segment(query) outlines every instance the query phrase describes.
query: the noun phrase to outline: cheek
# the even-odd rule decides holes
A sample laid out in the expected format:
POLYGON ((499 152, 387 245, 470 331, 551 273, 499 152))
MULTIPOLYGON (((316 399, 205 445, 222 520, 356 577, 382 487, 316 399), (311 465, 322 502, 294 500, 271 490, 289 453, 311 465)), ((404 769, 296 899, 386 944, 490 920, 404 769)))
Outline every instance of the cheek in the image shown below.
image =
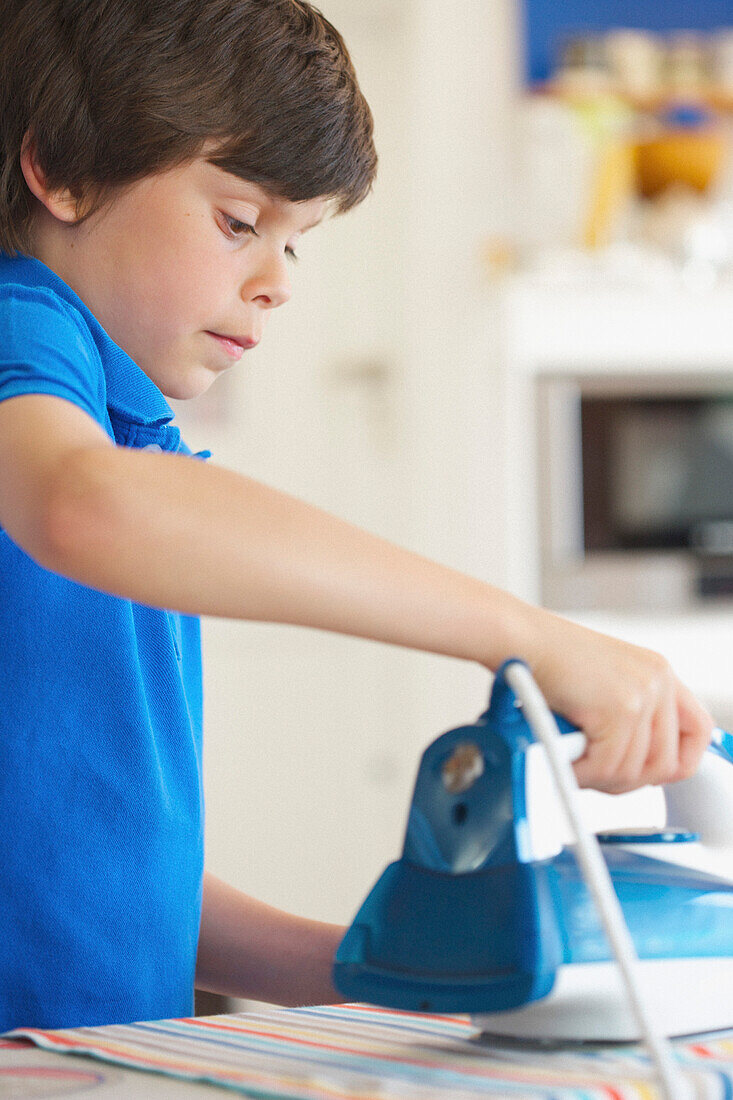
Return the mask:
POLYGON ((160 355, 174 342, 197 330, 213 327, 215 321, 231 311, 228 307, 232 292, 230 263, 226 248, 209 209, 192 208, 188 199, 162 189, 148 191, 136 206, 120 207, 113 213, 113 223, 108 226, 117 246, 107 262, 113 265, 109 281, 114 293, 106 304, 115 321, 115 328, 124 333, 138 352, 142 346, 150 353, 155 347, 160 355))
POLYGON ((131 287, 140 316, 150 318, 166 331, 176 330, 183 324, 193 324, 207 312, 207 303, 215 299, 222 278, 210 248, 202 247, 201 241, 195 237, 187 239, 158 239, 145 245, 143 253, 136 256, 133 268, 136 273, 135 285, 131 287))
POLYGON ((198 322, 205 327, 213 322, 212 309, 215 315, 226 305, 231 293, 231 265, 225 244, 217 227, 201 218, 191 217, 185 220, 185 231, 166 243, 165 260, 159 267, 163 294, 169 304, 171 318, 196 327, 198 322))

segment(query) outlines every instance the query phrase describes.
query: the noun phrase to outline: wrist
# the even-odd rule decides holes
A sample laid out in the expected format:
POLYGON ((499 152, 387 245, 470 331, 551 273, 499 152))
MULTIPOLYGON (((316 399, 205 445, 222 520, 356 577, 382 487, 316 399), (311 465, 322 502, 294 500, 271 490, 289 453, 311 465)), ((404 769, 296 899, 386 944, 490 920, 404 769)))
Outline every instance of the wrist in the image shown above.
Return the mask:
POLYGON ((533 669, 542 662, 543 656, 551 646, 563 620, 547 611, 511 595, 490 589, 489 602, 493 608, 491 619, 501 625, 501 630, 492 629, 486 648, 478 662, 493 672, 506 660, 515 657, 524 661, 533 669), (499 609, 500 615, 496 615, 497 594, 503 605, 499 609))

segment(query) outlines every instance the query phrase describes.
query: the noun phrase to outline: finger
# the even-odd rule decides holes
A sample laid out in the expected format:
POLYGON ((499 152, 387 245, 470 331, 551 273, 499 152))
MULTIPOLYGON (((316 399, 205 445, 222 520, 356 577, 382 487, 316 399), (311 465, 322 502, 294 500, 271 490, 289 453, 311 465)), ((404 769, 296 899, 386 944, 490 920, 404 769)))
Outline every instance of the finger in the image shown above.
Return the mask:
POLYGON ((608 727, 595 728, 592 734, 585 730, 587 743, 585 753, 573 765, 579 786, 601 790, 605 788, 604 783, 614 775, 626 747, 614 735, 613 725, 608 727))
POLYGON ((621 720, 617 718, 604 729, 594 739, 589 738, 586 753, 575 765, 576 775, 579 785, 588 787, 611 794, 620 793, 634 786, 633 777, 638 775, 647 756, 651 732, 649 712, 636 715, 628 714, 621 720))
POLYGON ((665 691, 657 707, 652 724, 652 733, 647 757, 643 764, 641 776, 641 785, 650 785, 657 786, 673 781, 679 769, 680 733, 677 699, 671 684, 669 690, 665 691))
POLYGON ((608 779, 604 787, 609 793, 624 793, 658 781, 658 775, 673 770, 677 763, 678 719, 674 688, 676 681, 669 665, 661 656, 650 652, 646 654, 644 676, 637 684, 636 693, 629 696, 626 706, 626 722, 632 727, 626 738, 625 751, 614 776, 608 779))
POLYGON ((645 766, 653 746, 656 711, 656 702, 651 698, 645 708, 634 721, 630 721, 626 737, 625 750, 617 765, 614 775, 607 782, 604 789, 609 793, 620 794, 638 788, 646 783, 645 766))
POLYGON ((676 698, 680 731, 678 761, 678 768, 671 781, 676 781, 688 778, 696 772, 703 754, 711 742, 714 720, 707 710, 691 691, 683 684, 678 681, 676 685, 676 698))

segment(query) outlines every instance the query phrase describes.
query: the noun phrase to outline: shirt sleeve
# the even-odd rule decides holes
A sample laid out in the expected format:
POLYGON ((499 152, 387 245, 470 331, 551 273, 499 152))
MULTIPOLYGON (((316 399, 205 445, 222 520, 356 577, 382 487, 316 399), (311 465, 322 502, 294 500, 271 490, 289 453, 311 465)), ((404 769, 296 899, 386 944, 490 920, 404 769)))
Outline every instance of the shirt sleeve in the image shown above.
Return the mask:
POLYGON ((49 288, 17 286, 3 288, 0 294, 0 401, 23 394, 46 394, 61 397, 78 406, 104 427, 106 419, 106 386, 101 360, 91 335, 87 332, 82 318, 49 288))

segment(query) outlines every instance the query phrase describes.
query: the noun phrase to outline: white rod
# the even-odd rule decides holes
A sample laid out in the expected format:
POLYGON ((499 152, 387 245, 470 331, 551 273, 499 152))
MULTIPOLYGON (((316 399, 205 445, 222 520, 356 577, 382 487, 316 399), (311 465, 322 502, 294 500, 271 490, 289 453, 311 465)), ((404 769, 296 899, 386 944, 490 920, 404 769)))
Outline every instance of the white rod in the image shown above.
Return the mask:
POLYGON ((545 747, 560 799, 565 809, 577 842, 577 855, 587 887, 592 896, 621 973, 632 1010, 651 1057, 667 1100, 682 1100, 691 1094, 676 1062, 672 1046, 667 1037, 659 1032, 654 1024, 639 983, 637 971, 638 957, 597 838, 586 827, 578 810, 577 795, 579 790, 575 774, 562 747, 562 737, 550 710, 527 666, 518 661, 506 667, 505 677, 518 699, 534 735, 545 747))

